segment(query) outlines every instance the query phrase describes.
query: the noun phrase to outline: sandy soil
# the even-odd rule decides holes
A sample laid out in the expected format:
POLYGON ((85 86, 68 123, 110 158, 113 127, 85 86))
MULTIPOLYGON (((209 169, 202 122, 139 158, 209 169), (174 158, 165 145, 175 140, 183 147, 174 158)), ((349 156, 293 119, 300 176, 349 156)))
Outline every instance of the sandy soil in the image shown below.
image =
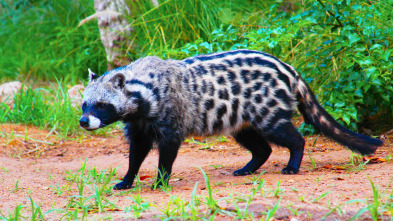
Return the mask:
MULTIPOLYGON (((296 175, 281 175, 280 171, 288 161, 289 153, 287 149, 274 146, 272 156, 258 171, 265 182, 263 189, 257 194, 250 207, 250 212, 254 212, 257 220, 280 199, 280 207, 274 216, 276 220, 319 220, 332 208, 339 205, 338 210, 327 217, 327 220, 344 220, 350 218, 367 205, 363 203, 346 203, 351 200, 371 200, 373 195, 369 179, 387 196, 392 192, 391 185, 393 165, 390 158, 393 154, 391 147, 392 136, 384 135, 385 146, 379 149, 374 156, 360 161, 370 159, 369 163, 362 169, 358 166, 351 165, 351 152, 343 147, 321 136, 314 143, 316 136, 307 137, 306 150, 300 172, 296 175), (278 196, 274 196, 278 180, 280 190, 278 196), (317 200, 321 195, 328 192, 327 196, 317 200), (310 155, 316 166, 313 166, 310 155)), ((68 198, 77 193, 75 185, 70 193, 58 196, 51 186, 64 186, 68 182, 64 179, 67 170, 76 173, 86 159, 88 168, 95 167, 99 170, 119 167, 117 176, 120 180, 128 170, 127 146, 120 131, 115 131, 106 137, 89 136, 74 138, 63 141, 45 131, 33 127, 18 125, 0 125, 0 211, 5 215, 19 204, 30 206, 27 196, 31 196, 44 212, 52 208, 64 208, 68 198)), ((190 199, 194 186, 198 181, 197 194, 205 196, 208 192, 199 166, 209 175, 215 199, 219 199, 219 205, 224 211, 233 212, 235 208, 233 201, 251 194, 252 176, 236 177, 232 175, 233 171, 244 166, 250 160, 250 154, 235 143, 232 139, 228 137, 229 141, 215 143, 212 148, 203 148, 204 146, 193 143, 184 143, 175 162, 170 185, 174 188, 167 193, 160 190, 150 190, 153 179, 145 179, 142 185, 141 195, 155 206, 149 212, 143 213, 141 218, 151 219, 163 214, 159 210, 174 196, 179 196, 186 200, 190 199)), ((140 177, 149 178, 154 176, 158 160, 157 150, 153 150, 144 162, 139 173, 140 177)), ((94 213, 88 214, 91 219, 111 218, 120 220, 133 217, 129 212, 121 211, 107 211, 101 214, 94 213)), ((108 198, 121 208, 132 204, 130 192, 115 192, 108 198)), ((46 219, 58 219, 62 214, 48 213, 46 219)), ((234 219, 220 213, 215 219, 220 220, 234 219)), ((366 212, 361 219, 371 219, 366 212)), ((246 203, 238 203, 242 208, 246 203)), ((386 218, 391 214, 385 211, 386 218)), ((206 140, 200 137, 201 142, 206 140)))

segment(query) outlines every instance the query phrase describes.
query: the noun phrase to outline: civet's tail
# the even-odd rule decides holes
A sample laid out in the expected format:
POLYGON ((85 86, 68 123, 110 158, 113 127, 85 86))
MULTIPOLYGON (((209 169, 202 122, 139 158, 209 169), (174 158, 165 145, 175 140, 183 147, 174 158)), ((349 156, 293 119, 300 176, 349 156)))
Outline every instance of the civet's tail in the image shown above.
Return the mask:
POLYGON ((298 105, 299 110, 303 115, 306 122, 311 124, 325 135, 329 137, 352 150, 363 155, 369 155, 374 153, 379 146, 383 145, 383 142, 380 140, 372 138, 368 136, 362 135, 349 130, 334 120, 332 116, 323 109, 318 102, 315 96, 311 90, 304 81, 303 79, 299 78, 297 89, 297 93, 298 105))

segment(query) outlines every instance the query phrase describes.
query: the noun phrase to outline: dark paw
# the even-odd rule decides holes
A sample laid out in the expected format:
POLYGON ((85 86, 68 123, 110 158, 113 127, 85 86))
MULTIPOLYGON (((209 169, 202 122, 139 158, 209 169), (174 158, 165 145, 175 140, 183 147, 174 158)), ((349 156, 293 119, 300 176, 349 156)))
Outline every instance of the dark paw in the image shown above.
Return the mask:
POLYGON ((283 174, 297 174, 299 170, 299 169, 292 167, 288 166, 284 168, 281 170, 282 175, 283 174))
POLYGON ((242 176, 249 175, 252 173, 249 171, 244 169, 240 169, 233 172, 234 177, 235 176, 242 176))
POLYGON ((132 187, 132 183, 124 182, 124 181, 117 184, 113 187, 114 190, 118 190, 129 189, 132 187))

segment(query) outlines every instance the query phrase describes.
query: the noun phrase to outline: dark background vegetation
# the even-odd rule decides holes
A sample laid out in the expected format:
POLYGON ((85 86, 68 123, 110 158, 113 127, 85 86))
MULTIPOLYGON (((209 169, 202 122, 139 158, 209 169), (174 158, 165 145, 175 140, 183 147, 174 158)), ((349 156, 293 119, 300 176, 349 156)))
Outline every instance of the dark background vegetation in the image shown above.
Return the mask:
MULTIPOLYGON (((312 1, 264 1, 224 0, 220 1, 208 0, 174 0, 160 1, 160 8, 155 8, 147 1, 129 1, 132 12, 127 18, 135 29, 135 33, 129 37, 137 46, 128 50, 128 56, 133 59, 148 55, 155 55, 165 58, 181 59, 200 54, 236 49, 249 49, 263 51, 274 55, 293 66, 311 86, 325 109, 347 127, 364 133, 370 130, 379 132, 391 129, 393 88, 392 84, 393 52, 393 3, 389 1, 352 0, 312 1)), ((0 0, 0 55, 0 83, 15 80, 20 80, 33 89, 29 89, 18 96, 13 109, 4 105, 0 106, 0 122, 27 123, 50 129, 54 129, 65 135, 73 134, 78 131, 77 122, 79 111, 72 108, 65 92, 70 85, 86 82, 88 68, 102 75, 106 70, 105 51, 100 41, 99 32, 95 20, 78 27, 78 23, 83 19, 95 13, 93 0, 52 0, 20 1, 0 0)), ((302 125, 303 132, 307 132, 308 128, 302 125)))

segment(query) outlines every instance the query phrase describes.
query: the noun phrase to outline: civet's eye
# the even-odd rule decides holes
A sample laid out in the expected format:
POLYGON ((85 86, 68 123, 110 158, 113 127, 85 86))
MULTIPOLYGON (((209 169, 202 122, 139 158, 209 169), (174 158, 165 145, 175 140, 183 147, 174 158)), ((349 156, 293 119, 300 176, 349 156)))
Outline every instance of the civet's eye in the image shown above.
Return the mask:
POLYGON ((82 105, 82 109, 83 111, 86 107, 87 106, 86 103, 83 103, 82 105))
POLYGON ((97 107, 101 109, 105 108, 107 104, 100 102, 98 104, 97 102, 97 107))

